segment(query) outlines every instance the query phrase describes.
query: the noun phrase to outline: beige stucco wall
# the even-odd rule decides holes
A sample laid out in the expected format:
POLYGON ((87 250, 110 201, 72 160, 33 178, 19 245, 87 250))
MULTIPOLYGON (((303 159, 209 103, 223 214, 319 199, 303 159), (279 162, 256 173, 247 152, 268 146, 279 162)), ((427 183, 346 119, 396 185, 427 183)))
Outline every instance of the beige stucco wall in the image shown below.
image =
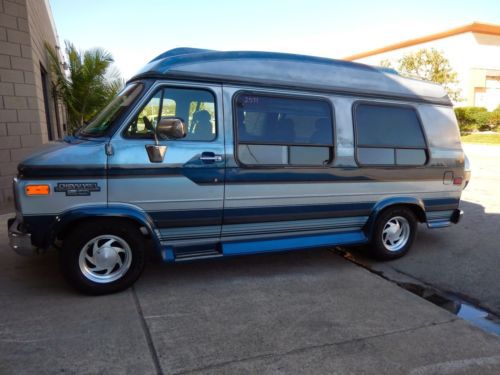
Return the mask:
MULTIPOLYGON (((50 9, 46 0, 0 0, 0 206, 12 201, 12 191, 11 184, 12 178, 16 173, 17 164, 26 156, 43 143, 48 142, 44 97, 42 91, 41 64, 49 72, 49 64, 44 47, 45 40, 54 47, 58 43, 51 19, 50 9)), ((48 95, 50 114, 53 126, 56 124, 55 108, 52 95, 48 95)), ((62 123, 65 115, 59 108, 59 117, 62 123)), ((53 135, 57 138, 57 131, 54 127, 53 135)))
POLYGON ((484 87, 485 83, 485 76, 487 72, 498 72, 500 75, 500 36, 473 33, 468 31, 467 33, 457 35, 391 51, 359 59, 354 61, 375 65, 380 65, 381 61, 387 59, 390 61, 395 62, 407 53, 410 53, 422 48, 434 48, 444 53, 445 57, 449 60, 452 67, 458 74, 459 87, 463 101, 454 104, 461 106, 470 106, 475 105, 475 87, 484 87))

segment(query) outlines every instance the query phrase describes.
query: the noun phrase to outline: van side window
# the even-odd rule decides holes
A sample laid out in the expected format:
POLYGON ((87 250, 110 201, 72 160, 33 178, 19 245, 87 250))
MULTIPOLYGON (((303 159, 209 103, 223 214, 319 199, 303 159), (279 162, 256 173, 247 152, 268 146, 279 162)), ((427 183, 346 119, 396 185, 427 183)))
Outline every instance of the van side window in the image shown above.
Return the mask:
POLYGON ((236 97, 235 102, 237 137, 237 155, 240 162, 246 165, 302 165, 323 166, 330 163, 333 158, 333 131, 332 112, 329 103, 323 100, 290 98, 260 94, 241 93, 236 97))
POLYGON ((356 138, 356 155, 359 165, 411 165, 415 166, 424 165, 427 160, 426 144, 421 125, 415 109, 411 107, 391 105, 366 103, 360 103, 354 107, 354 123, 356 138))
POLYGON ((176 140, 177 141, 211 141, 215 139, 216 134, 215 100, 212 93, 206 90, 173 88, 166 88, 158 90, 149 101, 132 120, 125 131, 124 136, 128 138, 138 138, 153 139, 156 126, 159 118, 174 117, 179 117, 184 121, 187 127, 187 134, 185 138, 176 140))

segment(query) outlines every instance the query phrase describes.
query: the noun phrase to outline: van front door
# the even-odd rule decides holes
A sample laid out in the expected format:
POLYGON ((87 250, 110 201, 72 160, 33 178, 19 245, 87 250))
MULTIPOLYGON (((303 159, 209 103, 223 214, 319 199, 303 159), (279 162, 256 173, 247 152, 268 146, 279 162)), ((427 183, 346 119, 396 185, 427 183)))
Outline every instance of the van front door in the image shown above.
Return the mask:
POLYGON ((221 87, 216 85, 189 85, 176 84, 175 86, 156 84, 138 105, 137 110, 127 119, 125 126, 112 138, 108 161, 108 199, 110 204, 129 204, 147 212, 154 222, 166 251, 167 260, 214 254, 217 250, 216 245, 220 238, 223 204, 225 163, 221 95, 221 87), (155 128, 159 120, 168 117, 181 118, 187 127, 186 138, 166 140, 156 139, 155 128), (150 159, 146 147, 158 144, 165 152, 162 158, 156 160, 150 159))

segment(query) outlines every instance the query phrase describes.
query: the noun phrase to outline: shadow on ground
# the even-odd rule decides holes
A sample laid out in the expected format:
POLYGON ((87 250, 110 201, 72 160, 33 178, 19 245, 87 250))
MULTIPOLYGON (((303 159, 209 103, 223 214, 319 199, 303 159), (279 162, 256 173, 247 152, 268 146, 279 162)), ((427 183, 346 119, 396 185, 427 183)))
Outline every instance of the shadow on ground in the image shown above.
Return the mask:
POLYGON ((358 260, 368 265, 373 270, 386 273, 392 270, 412 277, 424 283, 429 284, 441 290, 453 293, 499 315, 500 311, 500 284, 499 280, 500 258, 500 214, 487 212, 482 205, 462 200, 459 207, 465 212, 463 218, 459 224, 441 229, 429 229, 424 225, 419 225, 419 232, 413 247, 405 257, 390 262, 377 262, 368 256, 369 247, 349 248, 350 253, 358 260))

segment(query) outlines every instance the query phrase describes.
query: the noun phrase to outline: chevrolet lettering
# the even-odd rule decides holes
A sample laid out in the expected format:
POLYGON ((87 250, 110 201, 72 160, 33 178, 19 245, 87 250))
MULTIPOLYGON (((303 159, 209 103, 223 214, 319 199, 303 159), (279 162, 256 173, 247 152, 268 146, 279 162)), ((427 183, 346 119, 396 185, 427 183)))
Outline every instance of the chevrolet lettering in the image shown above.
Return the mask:
POLYGON ((88 195, 92 192, 97 192, 101 190, 97 183, 58 183, 53 191, 58 192, 65 192, 67 196, 88 195))

